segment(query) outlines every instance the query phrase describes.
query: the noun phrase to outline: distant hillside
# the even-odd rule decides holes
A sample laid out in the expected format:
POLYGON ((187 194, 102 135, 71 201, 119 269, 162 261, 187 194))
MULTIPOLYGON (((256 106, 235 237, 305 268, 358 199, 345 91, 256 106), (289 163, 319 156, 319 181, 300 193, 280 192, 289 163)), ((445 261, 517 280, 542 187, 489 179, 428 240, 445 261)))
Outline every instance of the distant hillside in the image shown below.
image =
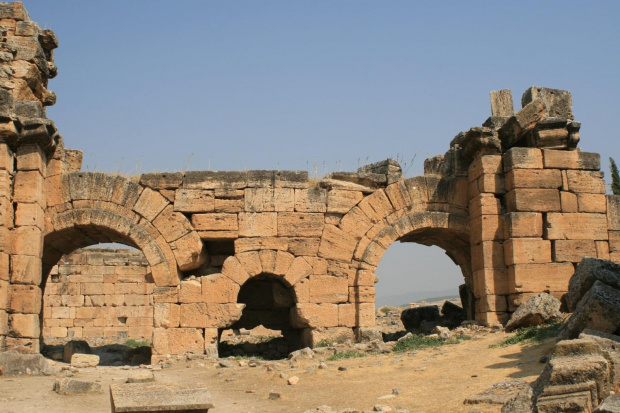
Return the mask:
POLYGON ((457 289, 447 289, 449 290, 431 291, 418 291, 392 295, 376 295, 376 308, 387 305, 392 306, 398 306, 409 305, 409 303, 425 300, 426 301, 438 301, 460 296, 457 289))

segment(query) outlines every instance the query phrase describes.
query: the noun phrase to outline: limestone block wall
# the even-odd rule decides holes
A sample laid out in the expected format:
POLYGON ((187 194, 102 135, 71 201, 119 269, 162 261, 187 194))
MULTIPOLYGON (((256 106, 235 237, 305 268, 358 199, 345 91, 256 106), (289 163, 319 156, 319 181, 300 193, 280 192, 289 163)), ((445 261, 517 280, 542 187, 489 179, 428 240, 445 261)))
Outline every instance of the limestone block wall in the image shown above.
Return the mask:
POLYGON ((74 339, 86 340, 93 346, 105 344, 123 344, 129 339, 151 342, 153 330, 153 291, 154 285, 148 264, 142 252, 126 249, 93 249, 79 250, 64 257, 52 270, 45 286, 43 300, 43 321, 42 336, 45 344, 61 344, 74 339))

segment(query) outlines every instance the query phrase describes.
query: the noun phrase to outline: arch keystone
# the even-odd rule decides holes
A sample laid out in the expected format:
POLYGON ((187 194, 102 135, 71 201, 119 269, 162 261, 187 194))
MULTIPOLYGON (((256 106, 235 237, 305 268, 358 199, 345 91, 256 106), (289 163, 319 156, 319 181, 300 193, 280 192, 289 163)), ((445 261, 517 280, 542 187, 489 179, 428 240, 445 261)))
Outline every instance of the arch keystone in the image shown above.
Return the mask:
POLYGON ((313 271, 312 267, 308 263, 303 257, 296 257, 293 261, 290 267, 284 276, 284 280, 288 282, 289 286, 293 286, 303 279, 309 276, 313 271))

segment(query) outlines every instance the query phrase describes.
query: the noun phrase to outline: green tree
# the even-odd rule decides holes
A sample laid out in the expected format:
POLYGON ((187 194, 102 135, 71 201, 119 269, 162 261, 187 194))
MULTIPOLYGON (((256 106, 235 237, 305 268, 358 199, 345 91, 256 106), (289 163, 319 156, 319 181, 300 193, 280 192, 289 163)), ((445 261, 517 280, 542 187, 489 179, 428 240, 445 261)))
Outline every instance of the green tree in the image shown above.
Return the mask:
POLYGON ((611 187, 612 193, 615 195, 620 195, 620 176, 617 165, 616 164, 612 157, 609 158, 610 162, 611 176, 612 180, 611 187))

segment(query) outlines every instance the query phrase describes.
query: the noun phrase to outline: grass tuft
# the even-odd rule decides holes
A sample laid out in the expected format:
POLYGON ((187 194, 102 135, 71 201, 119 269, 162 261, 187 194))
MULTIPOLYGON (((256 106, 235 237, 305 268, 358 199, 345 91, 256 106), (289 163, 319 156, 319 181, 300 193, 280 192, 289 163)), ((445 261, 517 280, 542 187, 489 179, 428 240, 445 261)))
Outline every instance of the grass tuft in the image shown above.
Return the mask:
POLYGON ((146 346, 150 346, 149 342, 132 339, 130 339, 125 342, 125 345, 129 347, 136 348, 146 346))
POLYGON ((541 343, 548 338, 556 337, 559 330, 562 324, 561 322, 554 321, 538 326, 530 326, 517 329, 515 335, 507 339, 495 344, 488 346, 491 348, 496 348, 505 347, 516 344, 520 344, 526 346, 536 345, 541 343))
POLYGON ((420 334, 415 334, 411 336, 403 339, 398 342, 393 348, 393 352, 399 353, 429 347, 438 347, 444 344, 439 338, 434 338, 430 337, 420 334))
POLYGON ((361 353, 354 351, 345 351, 347 352, 343 352, 337 353, 331 356, 326 360, 330 361, 334 361, 343 359, 358 358, 366 357, 366 354, 361 353))

